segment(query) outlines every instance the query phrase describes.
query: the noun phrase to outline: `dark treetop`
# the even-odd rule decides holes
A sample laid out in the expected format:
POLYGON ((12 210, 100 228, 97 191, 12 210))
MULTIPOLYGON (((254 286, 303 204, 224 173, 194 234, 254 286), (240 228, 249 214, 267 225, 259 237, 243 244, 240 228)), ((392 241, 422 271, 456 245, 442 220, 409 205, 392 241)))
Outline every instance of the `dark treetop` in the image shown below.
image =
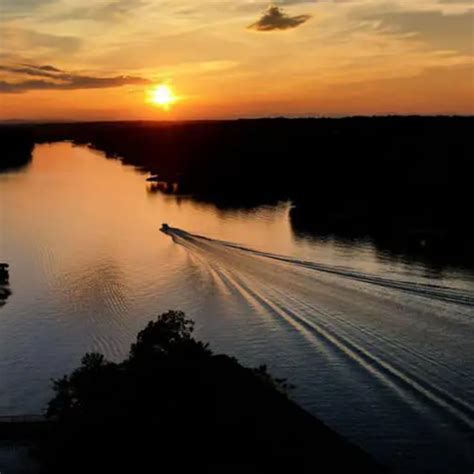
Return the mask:
POLYGON ((48 414, 54 421, 37 449, 45 473, 180 472, 239 473, 312 472, 362 472, 366 474, 383 471, 367 455, 341 438, 286 397, 286 382, 272 378, 264 367, 254 369, 244 368, 233 358, 223 355, 214 355, 207 345, 192 338, 193 323, 180 312, 168 311, 141 331, 127 358, 121 363, 107 362, 101 354, 88 354, 83 358, 81 366, 70 375, 54 382, 55 396, 49 404, 48 414))

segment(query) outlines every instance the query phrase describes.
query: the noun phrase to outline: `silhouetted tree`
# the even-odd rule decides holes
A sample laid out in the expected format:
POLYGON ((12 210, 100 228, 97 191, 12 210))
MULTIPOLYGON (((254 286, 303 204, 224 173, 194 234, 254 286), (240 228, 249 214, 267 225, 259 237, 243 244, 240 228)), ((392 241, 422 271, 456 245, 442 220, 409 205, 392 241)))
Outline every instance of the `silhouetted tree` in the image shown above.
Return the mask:
POLYGON ((121 363, 108 362, 101 354, 91 353, 84 356, 79 367, 69 375, 54 381, 55 396, 49 404, 47 415, 55 422, 36 450, 44 473, 75 473, 207 472, 211 473, 234 472, 272 472, 283 467, 294 472, 315 472, 314 446, 316 441, 324 449, 318 462, 330 461, 336 466, 360 467, 365 473, 380 472, 378 467, 364 454, 344 441, 290 401, 279 391, 288 389, 283 380, 274 379, 264 366, 254 369, 245 369, 235 359, 222 355, 214 355, 208 346, 192 338, 194 323, 179 311, 168 311, 149 324, 139 334, 127 358, 121 363), (345 455, 340 458, 333 455, 337 452, 345 455))
POLYGON ((168 311, 160 316, 156 321, 149 322, 145 329, 139 332, 136 343, 131 345, 130 358, 132 361, 137 359, 161 356, 166 356, 177 355, 189 357, 195 356, 195 357, 212 355, 207 345, 193 339, 192 334, 194 330, 194 322, 186 318, 184 313, 180 311, 168 311))

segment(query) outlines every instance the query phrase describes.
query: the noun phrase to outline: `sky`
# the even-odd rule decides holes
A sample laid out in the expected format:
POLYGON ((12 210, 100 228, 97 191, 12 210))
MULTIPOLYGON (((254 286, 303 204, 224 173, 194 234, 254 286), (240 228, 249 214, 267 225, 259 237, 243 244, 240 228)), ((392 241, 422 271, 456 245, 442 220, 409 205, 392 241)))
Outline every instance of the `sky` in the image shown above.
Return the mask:
POLYGON ((389 114, 472 114, 474 110, 474 8, 472 0, 278 0, 272 2, 256 0, 0 0, 0 120, 20 119, 35 120, 114 120, 137 119, 168 120, 279 116, 331 116, 389 114), (176 102, 162 108, 149 100, 151 91, 160 84, 172 89, 176 102))

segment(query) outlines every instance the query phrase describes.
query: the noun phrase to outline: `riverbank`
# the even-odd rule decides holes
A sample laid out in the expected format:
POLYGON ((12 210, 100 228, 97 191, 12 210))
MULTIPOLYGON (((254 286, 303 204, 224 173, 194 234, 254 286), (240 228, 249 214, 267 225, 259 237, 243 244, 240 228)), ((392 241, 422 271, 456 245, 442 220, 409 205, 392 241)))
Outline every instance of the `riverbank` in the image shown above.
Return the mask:
MULTIPOLYGON (((250 447, 251 439, 228 438, 221 441, 233 443, 233 452, 237 454, 233 462, 217 461, 220 455, 207 452, 208 458, 203 460, 206 470, 196 472, 240 472, 244 468, 246 473, 269 472, 261 465, 266 463, 270 466, 277 468, 283 465, 294 473, 317 472, 345 472, 352 469, 369 474, 383 473, 388 472, 363 451, 345 440, 314 417, 283 395, 263 387, 261 383, 256 383, 244 368, 225 356, 218 356, 219 373, 225 373, 225 382, 217 380, 217 389, 223 393, 235 390, 244 395, 245 402, 233 400, 228 406, 225 398, 220 400, 220 424, 231 423, 234 429, 239 432, 239 423, 235 423, 236 413, 240 414, 252 419, 251 426, 255 431, 258 445, 250 447), (226 386, 229 379, 233 379, 232 386, 226 386), (262 451, 257 455, 254 448, 262 451)), ((51 421, 8 421, 0 420, 0 471, 10 474, 35 474, 42 472, 31 452, 40 440, 50 437, 57 428, 51 421)), ((206 426, 199 426, 203 431, 207 431, 206 426)), ((254 432, 249 432, 250 438, 254 437, 254 432)), ((136 427, 140 430, 140 422, 136 427)))
POLYGON ((307 233, 374 238, 383 249, 396 255, 405 254, 429 261, 441 254, 446 258, 434 264, 474 267, 473 235, 469 220, 470 178, 474 172, 473 147, 470 139, 473 117, 354 117, 341 119, 273 119, 171 123, 149 122, 115 122, 42 124, 0 127, 1 134, 8 156, 0 168, 29 163, 33 144, 68 140, 81 145, 87 145, 160 178, 166 192, 192 194, 195 199, 210 202, 221 208, 247 208, 289 199, 296 206, 290 217, 295 235, 307 233), (449 252, 454 245, 458 252, 449 252))
POLYGON ((195 472, 218 473, 226 472, 272 473, 283 468, 290 472, 300 473, 357 471, 367 474, 385 472, 370 456, 345 440, 288 398, 287 392, 291 387, 283 380, 273 378, 264 366, 254 369, 243 367, 235 358, 213 354, 208 345, 192 338, 193 323, 180 312, 168 311, 149 324, 138 335, 136 344, 132 344, 129 357, 120 363, 107 362, 99 353, 84 356, 81 366, 69 375, 54 381, 55 397, 50 401, 47 414, 50 420, 46 430, 31 432, 36 455, 45 473, 80 473, 88 466, 94 465, 95 472, 147 472, 151 467, 178 472, 188 468, 195 472))

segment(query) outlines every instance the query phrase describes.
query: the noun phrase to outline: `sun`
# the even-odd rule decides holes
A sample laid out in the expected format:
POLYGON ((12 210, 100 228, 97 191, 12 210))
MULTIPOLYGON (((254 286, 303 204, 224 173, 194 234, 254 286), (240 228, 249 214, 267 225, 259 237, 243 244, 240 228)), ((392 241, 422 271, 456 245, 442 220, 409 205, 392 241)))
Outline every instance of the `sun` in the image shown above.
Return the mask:
POLYGON ((178 100, 174 93, 172 89, 168 85, 162 84, 153 88, 150 92, 150 102, 154 105, 161 107, 166 110, 168 110, 172 104, 173 104, 178 100))

